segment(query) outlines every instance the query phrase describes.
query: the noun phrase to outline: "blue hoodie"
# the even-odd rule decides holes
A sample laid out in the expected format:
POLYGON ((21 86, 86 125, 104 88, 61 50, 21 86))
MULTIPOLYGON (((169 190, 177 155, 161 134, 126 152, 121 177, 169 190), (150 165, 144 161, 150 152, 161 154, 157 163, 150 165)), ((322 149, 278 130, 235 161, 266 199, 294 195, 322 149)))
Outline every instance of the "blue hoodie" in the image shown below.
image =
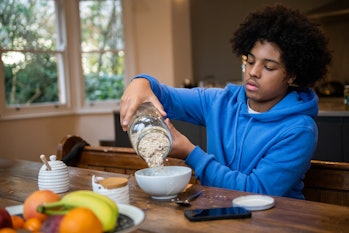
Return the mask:
POLYGON ((229 84, 224 88, 195 88, 191 89, 170 87, 159 83, 156 79, 148 75, 143 74, 136 77, 143 77, 149 80, 153 91, 163 105, 169 119, 181 120, 206 127, 207 137, 207 153, 197 145, 184 161, 193 168, 197 177, 203 185, 219 187, 256 193, 304 199, 302 192, 304 175, 310 166, 310 161, 316 148, 317 140, 317 126, 314 120, 318 112, 318 99, 316 95, 311 89, 305 88, 301 90, 290 90, 286 96, 269 111, 258 114, 249 114, 244 86, 229 84))

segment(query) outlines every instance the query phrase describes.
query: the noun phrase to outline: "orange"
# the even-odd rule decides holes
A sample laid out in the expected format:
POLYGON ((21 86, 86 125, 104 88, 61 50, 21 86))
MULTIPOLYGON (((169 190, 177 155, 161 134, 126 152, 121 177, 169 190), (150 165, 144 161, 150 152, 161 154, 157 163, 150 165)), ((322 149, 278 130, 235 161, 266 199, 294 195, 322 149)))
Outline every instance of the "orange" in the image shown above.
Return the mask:
POLYGON ((14 229, 19 229, 23 228, 24 223, 24 219, 21 217, 17 215, 11 215, 12 224, 14 229))
POLYGON ((38 218, 28 218, 30 219, 26 219, 23 226, 23 229, 33 232, 39 232, 42 225, 42 221, 38 218))
POLYGON ((26 199, 23 205, 23 213, 24 219, 34 218, 38 218, 42 221, 44 221, 47 217, 47 215, 40 213, 36 211, 38 206, 42 204, 55 202, 60 200, 61 199, 60 195, 57 194, 52 191, 48 190, 39 190, 30 194, 26 199))
POLYGON ((16 230, 15 229, 6 227, 7 228, 2 228, 0 229, 0 233, 16 233, 16 230))
POLYGON ((59 229, 59 233, 102 233, 103 229, 102 224, 95 214, 89 209, 84 207, 78 207, 71 210, 65 215, 61 221, 59 229))

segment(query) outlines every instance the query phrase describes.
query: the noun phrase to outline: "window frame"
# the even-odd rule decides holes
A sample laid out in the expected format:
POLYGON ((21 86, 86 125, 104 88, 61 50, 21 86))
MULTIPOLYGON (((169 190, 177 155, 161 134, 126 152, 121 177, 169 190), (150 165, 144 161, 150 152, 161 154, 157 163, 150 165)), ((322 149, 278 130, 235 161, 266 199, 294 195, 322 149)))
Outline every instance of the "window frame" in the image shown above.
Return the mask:
MULTIPOLYGON (((59 71, 64 77, 59 80, 60 84, 65 86, 66 102, 62 104, 56 104, 52 103, 44 104, 39 104, 28 106, 20 106, 20 108, 6 106, 5 94, 0 97, 0 120, 26 118, 46 117, 62 115, 85 114, 100 114, 111 113, 119 110, 120 100, 114 100, 98 101, 94 102, 85 100, 84 78, 83 74, 81 56, 82 54, 80 41, 81 41, 80 27, 79 4, 80 0, 55 0, 57 9, 57 16, 59 21, 57 29, 61 43, 61 48, 57 51, 62 53, 61 57, 64 61, 64 67, 57 67, 59 71)), ((132 15, 132 1, 125 0, 121 0, 123 15, 125 50, 125 68, 124 85, 126 86, 129 81, 127 77, 134 73, 134 61, 133 50, 131 50, 132 39, 132 15)), ((0 88, 0 93, 5 93, 4 79, 4 77, 1 77, 0 88)), ((3 76, 3 67, 0 65, 0 75, 3 76)))

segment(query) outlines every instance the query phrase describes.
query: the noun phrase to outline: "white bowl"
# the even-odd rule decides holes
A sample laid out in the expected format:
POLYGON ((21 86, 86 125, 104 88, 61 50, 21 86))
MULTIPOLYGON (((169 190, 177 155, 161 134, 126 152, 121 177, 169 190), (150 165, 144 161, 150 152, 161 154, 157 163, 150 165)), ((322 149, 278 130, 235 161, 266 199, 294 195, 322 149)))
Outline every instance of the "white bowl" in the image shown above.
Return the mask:
POLYGON ((176 197, 186 186, 189 182, 192 174, 192 169, 188 167, 180 166, 165 166, 161 167, 155 167, 142 169, 135 172, 135 176, 137 183, 141 189, 145 192, 149 194, 155 199, 170 199, 176 197))

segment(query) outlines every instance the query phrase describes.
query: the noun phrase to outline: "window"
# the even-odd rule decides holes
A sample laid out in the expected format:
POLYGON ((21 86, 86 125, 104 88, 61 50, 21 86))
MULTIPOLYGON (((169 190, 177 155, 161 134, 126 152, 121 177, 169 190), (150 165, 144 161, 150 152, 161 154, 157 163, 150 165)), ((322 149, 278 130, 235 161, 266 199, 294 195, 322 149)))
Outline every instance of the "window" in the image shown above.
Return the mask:
POLYGON ((101 111, 101 109, 110 111, 116 107, 123 92, 125 72, 123 22, 121 0, 5 0, 0 3, 0 53, 0 93, 5 93, 0 98, 0 110, 1 118, 28 116, 44 116, 78 112, 101 111))
POLYGON ((80 1, 81 40, 82 62, 83 71, 85 83, 85 99, 88 101, 98 101, 120 99, 123 90, 124 68, 124 46, 122 26, 121 1, 107 0, 109 1, 80 1))

